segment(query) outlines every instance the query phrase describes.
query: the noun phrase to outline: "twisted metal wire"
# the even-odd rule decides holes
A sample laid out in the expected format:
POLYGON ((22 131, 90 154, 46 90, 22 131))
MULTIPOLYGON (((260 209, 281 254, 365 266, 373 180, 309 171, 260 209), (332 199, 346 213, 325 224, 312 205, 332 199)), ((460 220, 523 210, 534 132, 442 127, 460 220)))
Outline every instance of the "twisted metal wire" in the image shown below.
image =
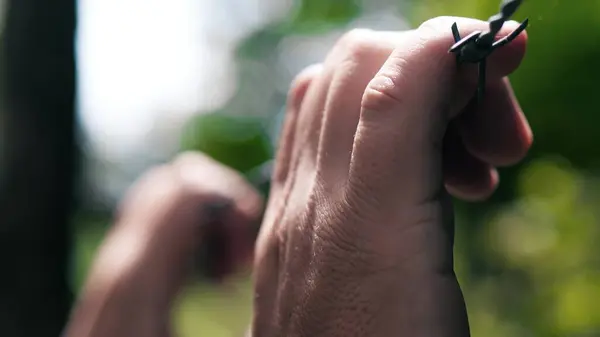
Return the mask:
POLYGON ((483 47, 491 47, 494 41, 495 36, 499 33, 505 22, 509 20, 514 14, 522 3, 524 0, 504 0, 500 6, 500 13, 496 14, 492 16, 488 19, 490 30, 487 32, 482 34, 477 40, 477 44, 483 47))

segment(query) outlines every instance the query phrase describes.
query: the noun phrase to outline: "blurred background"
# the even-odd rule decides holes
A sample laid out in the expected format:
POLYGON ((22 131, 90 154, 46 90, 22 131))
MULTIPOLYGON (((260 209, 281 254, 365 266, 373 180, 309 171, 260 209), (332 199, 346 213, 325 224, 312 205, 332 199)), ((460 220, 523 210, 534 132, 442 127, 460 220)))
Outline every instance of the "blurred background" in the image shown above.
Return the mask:
MULTIPOLYGON (((487 18, 498 11, 499 0, 52 0, 1 0, 0 71, 0 324, 1 336, 57 336, 120 198, 139 174, 155 164, 165 162, 182 150, 201 150, 244 173, 271 158, 290 81, 305 66, 320 61, 341 33, 355 27, 403 31, 439 14, 487 18)), ((478 204, 457 204, 457 269, 467 300, 473 336, 500 337, 600 336, 600 222, 600 144, 597 83, 600 72, 600 1, 532 0, 527 0, 514 19, 530 18, 528 51, 524 63, 510 79, 536 136, 531 154, 521 165, 500 170, 502 185, 491 200, 478 204)), ((240 336, 250 319, 251 290, 248 275, 243 275, 223 287, 198 280, 182 296, 175 313, 179 336, 240 336)))

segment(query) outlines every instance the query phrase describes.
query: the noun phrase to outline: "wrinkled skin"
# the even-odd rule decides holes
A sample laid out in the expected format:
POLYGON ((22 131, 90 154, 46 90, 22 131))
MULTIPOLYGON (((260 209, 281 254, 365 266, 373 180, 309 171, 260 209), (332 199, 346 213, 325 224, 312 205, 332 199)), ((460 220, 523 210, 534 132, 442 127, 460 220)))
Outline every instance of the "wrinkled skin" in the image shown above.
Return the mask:
MULTIPOLYGON (((427 22, 415 30, 400 33, 359 30, 350 32, 338 42, 322 65, 311 67, 298 77, 290 92, 290 105, 277 158, 271 196, 257 246, 255 264, 255 315, 250 335, 257 337, 382 336, 440 337, 469 335, 468 321, 462 294, 453 270, 453 212, 449 193, 467 200, 484 199, 493 192, 498 182, 496 167, 515 163, 525 155, 532 141, 531 131, 505 77, 517 68, 524 55, 526 39, 525 34, 490 57, 486 98, 480 107, 467 104, 474 93, 477 78, 473 69, 457 71, 454 57, 446 52, 453 41, 449 27, 456 19, 464 34, 485 28, 486 22, 457 18, 438 18, 427 22)), ((499 33, 499 38, 511 32, 517 23, 511 22, 499 33)))
MULTIPOLYGON (((488 80, 485 99, 480 106, 469 105, 478 81, 474 67, 457 69, 455 59, 447 50, 453 43, 450 27, 456 20, 463 34, 486 28, 486 22, 461 18, 436 18, 408 32, 351 31, 338 41, 323 64, 310 67, 297 77, 290 90, 286 120, 275 163, 271 193, 254 253, 254 316, 248 334, 253 337, 364 337, 397 336, 424 337, 461 337, 470 335, 464 300, 453 270, 453 241, 454 229, 451 196, 473 201, 488 198, 499 182, 495 167, 515 164, 527 154, 533 136, 506 78, 524 58, 527 36, 525 32, 510 44, 497 50, 488 60, 488 80)), ((262 202, 256 191, 236 173, 201 154, 186 154, 172 163, 148 172, 132 189, 122 205, 114 227, 100 249, 65 334, 70 337, 113 336, 165 337, 172 334, 170 316, 172 302, 189 275, 192 258, 206 242, 206 224, 216 220, 208 215, 205 207, 227 200, 232 206, 218 215, 234 248, 252 240, 251 227, 261 214, 262 202)), ((235 266, 242 266, 251 250, 239 249, 231 253, 235 266)), ((510 33, 518 23, 507 23, 498 38, 510 33)))

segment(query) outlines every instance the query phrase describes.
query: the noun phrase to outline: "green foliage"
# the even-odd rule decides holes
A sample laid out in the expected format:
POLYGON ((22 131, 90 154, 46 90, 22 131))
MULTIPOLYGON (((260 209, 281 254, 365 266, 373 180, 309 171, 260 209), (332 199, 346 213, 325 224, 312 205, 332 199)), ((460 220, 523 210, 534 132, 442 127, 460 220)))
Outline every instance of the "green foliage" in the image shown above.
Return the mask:
MULTIPOLYGON (((600 235, 597 220, 600 215, 596 205, 600 204, 600 194, 595 180, 571 167, 563 160, 536 160, 519 173, 518 196, 511 204, 501 208, 484 222, 476 238, 480 243, 478 254, 483 254, 487 263, 496 270, 496 274, 478 275, 465 273, 465 269, 459 270, 472 316, 473 336, 493 336, 501 330, 500 336, 590 336, 600 334, 600 315, 597 309, 597 300, 600 296, 600 273, 598 267, 600 248, 596 243, 600 235)), ((470 254, 459 249, 459 265, 469 264, 470 254)))
POLYGON ((246 116, 232 116, 221 113, 213 113, 200 116, 193 121, 185 132, 183 139, 183 149, 200 151, 220 162, 241 172, 246 172, 268 160, 272 157, 271 143, 266 129, 260 119, 246 116))
POLYGON ((218 287, 201 284, 195 284, 184 292, 176 309, 175 322, 177 336, 186 337, 208 336, 215 337, 236 337, 243 336, 251 321, 252 285, 248 276, 233 281, 225 286, 218 287))
POLYGON ((336 26, 347 23, 352 19, 357 17, 361 12, 361 6, 358 0, 304 0, 298 2, 296 9, 290 18, 289 29, 295 33, 302 32, 323 32, 336 26))

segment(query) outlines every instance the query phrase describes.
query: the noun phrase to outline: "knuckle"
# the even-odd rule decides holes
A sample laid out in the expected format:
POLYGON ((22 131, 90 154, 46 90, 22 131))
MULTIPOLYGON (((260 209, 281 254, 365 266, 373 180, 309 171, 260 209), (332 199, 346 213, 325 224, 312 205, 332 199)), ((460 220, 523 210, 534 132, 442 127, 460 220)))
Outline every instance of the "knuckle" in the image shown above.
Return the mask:
POLYGON ((185 186, 178 177, 172 166, 168 165, 161 165, 149 170, 129 189, 121 202, 120 209, 116 215, 120 218, 124 210, 135 211, 144 208, 150 211, 155 211, 159 205, 174 203, 178 203, 186 200, 189 193, 185 186))
POLYGON ((303 87, 307 87, 318 74, 322 71, 323 65, 319 63, 318 64, 314 64, 307 67, 302 70, 299 74, 295 76, 291 83, 290 88, 290 95, 297 91, 301 90, 303 87))
POLYGON ((321 68, 322 68, 320 64, 309 67, 305 69, 293 79, 293 80, 288 91, 288 99, 289 105, 295 109, 299 109, 306 93, 312 82, 319 76, 321 68))
POLYGON ((390 72, 382 71, 373 78, 366 87, 361 103, 362 109, 368 111, 387 111, 391 109, 395 109, 404 103, 405 99, 398 74, 391 74, 390 72))
POLYGON ((292 107, 297 109, 300 105, 301 100, 309 85, 309 81, 303 78, 302 79, 296 78, 292 83, 289 89, 288 94, 288 101, 292 107))
POLYGON ((422 23, 417 29, 423 31, 440 32, 444 32, 449 30, 450 25, 457 19, 450 16, 439 16, 427 20, 422 23))
POLYGON ((149 171, 145 178, 146 182, 157 197, 163 197, 166 199, 179 199, 185 197, 189 192, 184 182, 180 178, 176 168, 172 165, 161 165, 149 171))
POLYGON ((184 200, 190 196, 190 192, 186 185, 182 181, 182 180, 175 177, 172 178, 163 182, 162 192, 157 187, 157 193, 162 194, 165 199, 178 200, 184 200))
POLYGON ((340 46, 347 58, 358 60, 362 60, 369 57, 373 54, 374 47, 376 47, 373 37, 373 31, 366 29, 353 29, 345 34, 340 41, 340 46))
POLYGON ((452 24, 457 21, 457 18, 446 16, 435 17, 422 23, 416 31, 415 31, 419 38, 421 43, 421 48, 423 52, 427 52, 429 57, 433 57, 440 54, 443 57, 448 55, 447 50, 454 42, 451 30, 452 24))
POLYGON ((364 39, 366 35, 370 34, 371 31, 369 29, 359 28, 355 28, 348 31, 342 35, 338 42, 339 45, 346 47, 351 44, 359 40, 363 40, 364 39))

